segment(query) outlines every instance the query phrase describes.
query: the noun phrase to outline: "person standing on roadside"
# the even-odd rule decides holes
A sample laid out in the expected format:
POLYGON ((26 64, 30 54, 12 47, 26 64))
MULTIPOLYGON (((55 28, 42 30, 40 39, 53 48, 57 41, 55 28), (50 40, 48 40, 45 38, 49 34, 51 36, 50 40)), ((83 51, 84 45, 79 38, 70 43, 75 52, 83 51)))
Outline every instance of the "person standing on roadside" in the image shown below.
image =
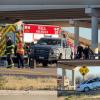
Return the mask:
POLYGON ((7 36, 6 39, 6 51, 5 52, 7 56, 7 60, 8 64, 7 68, 15 67, 14 66, 13 58, 14 52, 14 45, 12 39, 11 41, 11 37, 7 36))
POLYGON ((90 59, 90 56, 94 54, 93 52, 88 45, 84 48, 83 52, 84 56, 84 59, 90 59))
POLYGON ((22 67, 23 69, 24 65, 24 51, 23 44, 21 40, 19 40, 19 43, 18 41, 16 48, 17 46, 16 50, 16 54, 17 58, 18 68, 21 68, 22 67))
POLYGON ((82 59, 83 57, 83 48, 80 44, 77 48, 77 57, 78 59, 82 59))
POLYGON ((86 46, 83 51, 84 57, 84 59, 89 59, 89 46, 86 46))
POLYGON ((29 50, 29 67, 32 68, 33 68, 34 64, 33 65, 34 59, 34 43, 33 41, 30 45, 29 50))

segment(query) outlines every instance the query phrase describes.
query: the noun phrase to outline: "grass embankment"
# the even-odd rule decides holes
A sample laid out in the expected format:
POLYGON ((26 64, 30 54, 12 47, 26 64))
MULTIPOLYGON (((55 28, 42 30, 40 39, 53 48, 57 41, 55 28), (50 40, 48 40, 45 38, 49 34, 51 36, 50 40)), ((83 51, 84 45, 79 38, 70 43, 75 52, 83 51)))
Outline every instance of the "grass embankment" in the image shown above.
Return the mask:
POLYGON ((23 77, 9 76, 3 76, 1 77, 0 78, 0 90, 54 90, 58 87, 57 86, 56 78, 39 78, 31 79, 23 77))

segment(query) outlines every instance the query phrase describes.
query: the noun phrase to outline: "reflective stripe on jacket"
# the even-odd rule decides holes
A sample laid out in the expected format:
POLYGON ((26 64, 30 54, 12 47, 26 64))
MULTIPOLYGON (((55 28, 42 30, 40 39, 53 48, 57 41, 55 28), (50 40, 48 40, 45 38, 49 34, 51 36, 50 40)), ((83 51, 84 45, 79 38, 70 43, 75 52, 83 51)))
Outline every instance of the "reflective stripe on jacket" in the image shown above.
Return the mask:
POLYGON ((6 44, 6 54, 14 54, 14 46, 12 41, 10 40, 8 40, 6 44))

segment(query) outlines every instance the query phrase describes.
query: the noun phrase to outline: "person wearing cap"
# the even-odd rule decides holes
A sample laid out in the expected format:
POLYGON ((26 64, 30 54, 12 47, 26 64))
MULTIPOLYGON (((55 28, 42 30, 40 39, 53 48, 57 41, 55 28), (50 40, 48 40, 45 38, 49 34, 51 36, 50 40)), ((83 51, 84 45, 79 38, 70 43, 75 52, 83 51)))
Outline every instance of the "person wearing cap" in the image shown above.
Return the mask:
POLYGON ((24 65, 24 51, 23 44, 21 40, 19 40, 18 44, 17 42, 16 54, 17 58, 18 68, 21 68, 22 67, 23 69, 24 65))
POLYGON ((15 67, 14 66, 13 58, 14 52, 14 45, 12 39, 11 41, 11 37, 7 36, 6 39, 6 52, 8 65, 7 68, 15 67))

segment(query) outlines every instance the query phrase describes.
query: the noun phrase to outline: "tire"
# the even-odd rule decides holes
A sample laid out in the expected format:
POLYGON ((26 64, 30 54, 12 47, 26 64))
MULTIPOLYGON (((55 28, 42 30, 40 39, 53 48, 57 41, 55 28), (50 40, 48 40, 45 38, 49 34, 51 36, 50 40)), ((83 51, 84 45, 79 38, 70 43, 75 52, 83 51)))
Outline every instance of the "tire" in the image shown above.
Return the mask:
POLYGON ((59 54, 59 59, 62 59, 62 53, 59 54))
POLYGON ((87 92, 91 89, 89 87, 85 87, 84 90, 84 92, 87 92))
POLYGON ((38 67, 37 66, 37 61, 35 60, 33 60, 34 68, 38 67))
POLYGON ((43 61, 42 66, 48 66, 48 65, 45 61, 44 63, 43 61))

